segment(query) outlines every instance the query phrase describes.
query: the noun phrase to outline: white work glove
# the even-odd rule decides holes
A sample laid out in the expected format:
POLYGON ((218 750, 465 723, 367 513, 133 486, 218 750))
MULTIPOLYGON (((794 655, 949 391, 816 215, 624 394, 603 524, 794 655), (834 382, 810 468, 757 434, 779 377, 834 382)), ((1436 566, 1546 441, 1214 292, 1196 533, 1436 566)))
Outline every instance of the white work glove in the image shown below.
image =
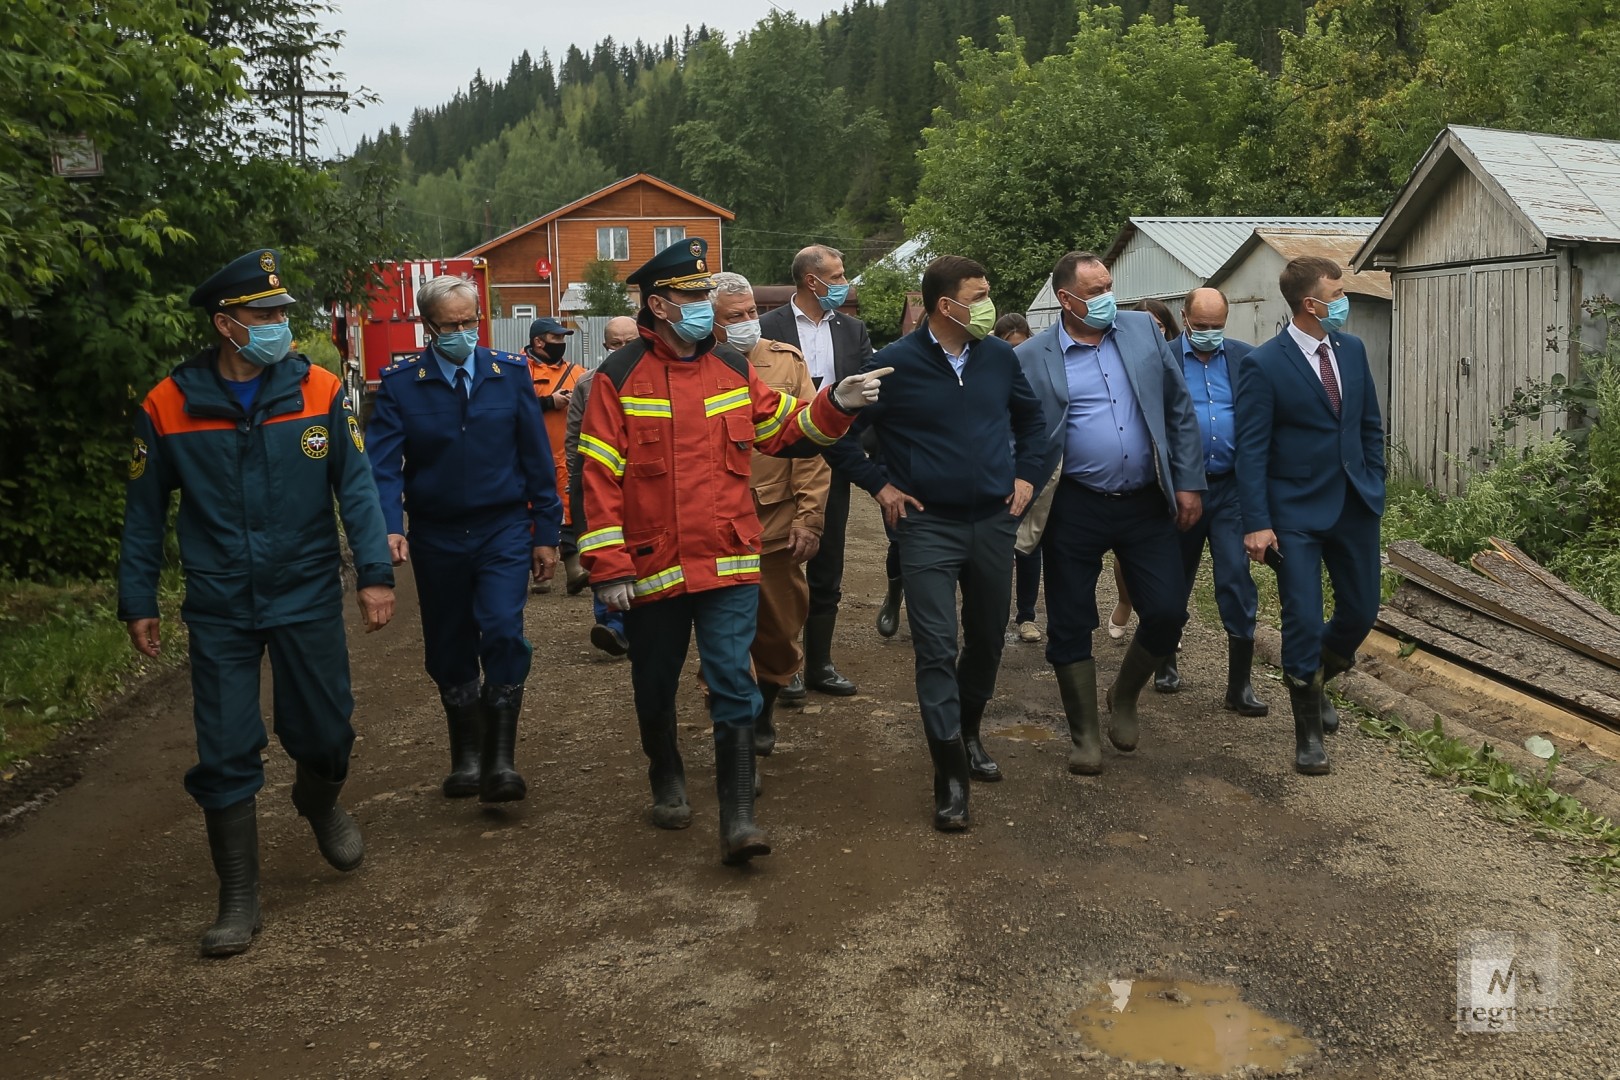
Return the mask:
POLYGON ((631 606, 633 595, 632 583, 622 582, 601 586, 594 590, 596 599, 602 603, 609 611, 628 611, 631 606))
POLYGON ((834 400, 845 410, 854 411, 878 401, 881 378, 895 371, 892 366, 855 374, 841 381, 836 387, 833 393, 834 400))

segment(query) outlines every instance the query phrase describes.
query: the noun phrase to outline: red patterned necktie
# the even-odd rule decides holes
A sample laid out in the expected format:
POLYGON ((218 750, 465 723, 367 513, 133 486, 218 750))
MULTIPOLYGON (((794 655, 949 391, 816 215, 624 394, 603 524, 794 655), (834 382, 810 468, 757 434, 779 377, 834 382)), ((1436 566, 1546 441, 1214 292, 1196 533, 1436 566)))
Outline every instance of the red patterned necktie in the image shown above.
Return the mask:
POLYGON ((1334 372, 1331 355, 1328 345, 1324 342, 1319 345, 1317 352, 1320 376, 1335 415, 1340 414, 1341 404, 1340 388, 1334 372))

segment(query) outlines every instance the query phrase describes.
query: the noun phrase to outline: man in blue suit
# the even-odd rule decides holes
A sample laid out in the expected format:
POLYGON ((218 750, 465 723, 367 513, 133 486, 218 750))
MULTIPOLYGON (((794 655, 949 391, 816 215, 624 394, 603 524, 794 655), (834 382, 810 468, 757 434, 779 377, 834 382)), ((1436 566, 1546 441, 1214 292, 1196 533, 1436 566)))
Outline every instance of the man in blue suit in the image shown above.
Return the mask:
MULTIPOLYGON (((1258 597, 1243 544, 1244 529, 1235 476, 1235 371, 1254 346, 1224 336, 1230 306, 1220 290, 1206 287, 1193 290, 1186 298, 1181 314, 1184 331, 1172 347, 1180 361, 1199 425, 1201 451, 1207 485, 1201 519, 1180 537, 1187 594, 1190 599, 1206 540, 1211 553, 1216 602, 1229 645, 1225 708, 1246 716, 1267 716, 1268 706, 1256 696, 1251 682, 1258 597)), ((1181 684, 1175 651, 1162 661, 1153 683, 1157 692, 1176 693, 1181 684)))
POLYGON ((1095 254, 1075 251, 1058 260, 1052 276, 1062 319, 1016 349, 1028 380, 1042 404, 1047 444, 1040 476, 1049 477, 1062 465, 1043 539, 1049 620, 1047 658, 1054 667, 1071 733, 1070 772, 1099 774, 1102 761, 1092 635, 1100 623, 1094 593, 1104 551, 1114 550, 1141 621, 1108 694, 1110 742, 1121 752, 1133 751, 1138 741, 1137 698, 1163 657, 1172 652, 1188 616, 1177 529, 1185 531, 1199 519, 1205 482, 1198 424, 1179 362, 1148 313, 1116 311, 1110 271, 1095 254))
POLYGON ((1380 597, 1379 529, 1385 494, 1385 452, 1382 422, 1363 343, 1341 330, 1350 308, 1338 265, 1319 256, 1291 259, 1280 277, 1280 290, 1293 315, 1286 329, 1248 355, 1238 367, 1236 467, 1248 557, 1275 565, 1282 605, 1283 667, 1295 721, 1297 771, 1311 776, 1330 772, 1322 734, 1336 730, 1339 720, 1325 696, 1325 682, 1353 666, 1355 652, 1375 623, 1380 597), (1324 627, 1321 576, 1325 565, 1333 591, 1334 615, 1324 627))
POLYGON ((472 281, 446 275, 433 278, 417 292, 417 305, 431 341, 426 351, 384 370, 369 427, 373 468, 395 566, 413 561, 422 617, 426 671, 437 685, 447 718, 451 769, 441 787, 446 798, 477 797, 486 804, 523 799, 527 785, 514 764, 516 733, 532 651, 522 631, 528 577, 548 582, 554 574, 562 515, 550 443, 525 359, 477 345, 479 291, 472 281))

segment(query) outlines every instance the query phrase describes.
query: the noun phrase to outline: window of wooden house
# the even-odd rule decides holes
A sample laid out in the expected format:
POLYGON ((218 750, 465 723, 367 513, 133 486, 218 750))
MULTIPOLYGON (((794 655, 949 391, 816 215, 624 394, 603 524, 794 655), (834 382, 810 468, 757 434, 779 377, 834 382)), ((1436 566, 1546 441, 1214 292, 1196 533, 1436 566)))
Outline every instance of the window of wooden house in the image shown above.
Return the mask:
POLYGON ((677 242, 686 239, 686 230, 684 226, 662 226, 655 228, 655 237, 654 248, 655 252, 661 251, 677 242))
POLYGON ((597 234, 598 259, 626 262, 629 258, 629 228, 624 226, 614 226, 612 227, 598 227, 597 234))

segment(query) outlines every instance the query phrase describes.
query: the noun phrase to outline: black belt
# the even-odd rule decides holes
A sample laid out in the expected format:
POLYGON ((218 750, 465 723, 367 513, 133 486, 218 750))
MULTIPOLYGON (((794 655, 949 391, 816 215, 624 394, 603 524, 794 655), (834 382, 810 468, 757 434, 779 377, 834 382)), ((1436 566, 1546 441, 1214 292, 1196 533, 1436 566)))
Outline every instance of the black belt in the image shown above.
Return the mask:
POLYGON ((1225 480, 1233 477, 1233 470, 1229 470, 1221 473, 1210 473, 1206 472, 1206 481, 1225 480))
POLYGON ((1150 484, 1126 490, 1112 491, 1105 491, 1091 487, 1075 479, 1064 477, 1065 481, 1073 484, 1091 495, 1112 499, 1122 499, 1153 492, 1155 488, 1150 484))

